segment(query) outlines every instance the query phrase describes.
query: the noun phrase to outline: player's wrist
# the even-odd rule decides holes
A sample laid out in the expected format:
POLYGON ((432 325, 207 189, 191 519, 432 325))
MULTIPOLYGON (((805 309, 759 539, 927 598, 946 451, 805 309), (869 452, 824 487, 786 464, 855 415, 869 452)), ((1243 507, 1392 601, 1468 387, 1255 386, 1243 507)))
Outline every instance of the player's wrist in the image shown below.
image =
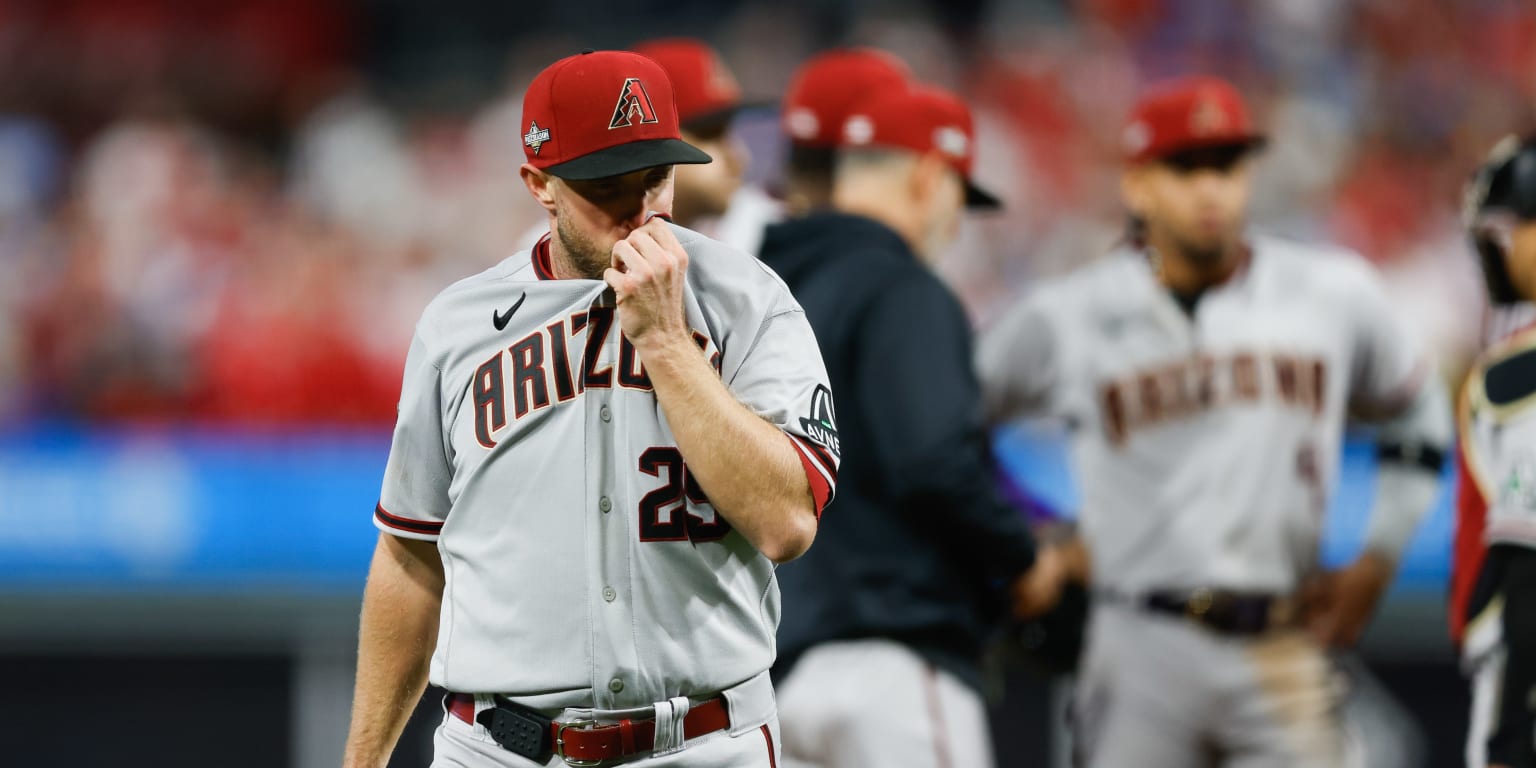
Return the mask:
POLYGON ((703 352, 685 327, 676 328, 655 328, 640 336, 629 339, 637 351, 642 362, 650 368, 653 361, 659 364, 702 354, 703 352))
POLYGON ((1379 548, 1367 547, 1360 555, 1357 561, 1357 566, 1366 571, 1376 578, 1389 580, 1395 575, 1400 553, 1379 548))

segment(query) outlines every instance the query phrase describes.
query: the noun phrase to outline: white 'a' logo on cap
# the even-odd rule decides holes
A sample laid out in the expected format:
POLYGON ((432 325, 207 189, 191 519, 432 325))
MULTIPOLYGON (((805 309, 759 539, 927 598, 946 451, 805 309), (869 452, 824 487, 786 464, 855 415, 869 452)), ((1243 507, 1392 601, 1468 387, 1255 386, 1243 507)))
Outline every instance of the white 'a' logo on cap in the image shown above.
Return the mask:
POLYGON ((1228 117, 1215 97, 1211 95, 1203 95, 1189 116, 1190 132, 1197 137, 1204 137, 1224 133, 1230 129, 1228 117))
POLYGON ((634 77, 625 79, 610 122, 609 130, 624 127, 632 127, 636 116, 642 124, 659 122, 657 114, 643 85, 639 79, 634 77))

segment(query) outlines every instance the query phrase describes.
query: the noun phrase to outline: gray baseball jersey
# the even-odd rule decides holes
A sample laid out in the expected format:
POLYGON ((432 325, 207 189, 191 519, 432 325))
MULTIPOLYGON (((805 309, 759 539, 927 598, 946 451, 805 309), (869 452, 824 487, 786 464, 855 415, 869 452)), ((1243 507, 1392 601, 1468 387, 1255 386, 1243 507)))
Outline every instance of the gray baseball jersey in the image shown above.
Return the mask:
MULTIPOLYGON (((408 354, 398 419, 374 522, 388 534, 437 542, 446 575, 438 642, 430 667, 430 681, 456 692, 502 693, 531 706, 621 708, 719 691, 767 670, 774 658, 779 599, 773 564, 718 515, 686 467, 636 351, 620 331, 610 290, 599 280, 553 280, 547 240, 447 289, 426 308, 408 354)), ((756 259, 682 228, 673 229, 690 258, 684 308, 695 339, 739 401, 784 431, 802 459, 819 513, 832 495, 839 458, 828 381, 810 326, 783 283, 756 259)))
POLYGON ((1346 415, 1391 415, 1413 399, 1428 370, 1419 347, 1394 314, 1373 269, 1356 255, 1268 239, 1255 239, 1239 272, 1204 295, 1190 318, 1158 280, 1146 254, 1125 248, 1082 270, 1042 284, 982 339, 978 362, 990 412, 997 417, 1027 412, 1058 415, 1074 426, 1073 452, 1082 487, 1082 527, 1094 555, 1095 581, 1128 592, 1208 586, 1284 593, 1315 566, 1324 508, 1333 485, 1346 415))

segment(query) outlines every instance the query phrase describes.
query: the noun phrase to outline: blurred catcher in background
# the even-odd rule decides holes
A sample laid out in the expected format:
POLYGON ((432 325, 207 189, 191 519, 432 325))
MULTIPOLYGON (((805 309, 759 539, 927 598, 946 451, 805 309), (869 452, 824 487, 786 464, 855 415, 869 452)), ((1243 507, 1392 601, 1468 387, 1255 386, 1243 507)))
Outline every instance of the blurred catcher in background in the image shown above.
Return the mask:
MULTIPOLYGON (((1531 768, 1536 765, 1536 327, 1527 326, 1494 343, 1476 363, 1463 386, 1458 411, 1459 429, 1457 519, 1450 608, 1452 634, 1461 647, 1464 669, 1472 680, 1473 704, 1466 751, 1468 768, 1531 768)), ((1496 146, 1467 189, 1466 222, 1481 262, 1491 305, 1496 309, 1536 299, 1536 140, 1511 136, 1496 146)))

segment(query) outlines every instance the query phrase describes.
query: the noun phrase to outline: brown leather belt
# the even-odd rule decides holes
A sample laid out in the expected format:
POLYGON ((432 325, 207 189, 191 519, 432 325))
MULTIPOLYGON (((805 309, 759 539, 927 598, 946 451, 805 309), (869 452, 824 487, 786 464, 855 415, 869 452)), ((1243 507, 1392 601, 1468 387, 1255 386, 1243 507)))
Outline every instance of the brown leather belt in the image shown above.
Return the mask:
MULTIPOLYGON (((656 724, 654 719, 625 719, 613 724, 600 725, 584 721, 577 723, 551 722, 550 743, 554 745, 554 753, 571 764, 599 765, 607 761, 617 760, 654 750, 656 724)), ((684 739, 688 740, 729 728, 729 714, 723 698, 717 697, 692 706, 683 720, 684 739)), ((447 698, 448 711, 463 722, 473 725, 475 721, 475 698, 472 694, 450 693, 447 698)))

